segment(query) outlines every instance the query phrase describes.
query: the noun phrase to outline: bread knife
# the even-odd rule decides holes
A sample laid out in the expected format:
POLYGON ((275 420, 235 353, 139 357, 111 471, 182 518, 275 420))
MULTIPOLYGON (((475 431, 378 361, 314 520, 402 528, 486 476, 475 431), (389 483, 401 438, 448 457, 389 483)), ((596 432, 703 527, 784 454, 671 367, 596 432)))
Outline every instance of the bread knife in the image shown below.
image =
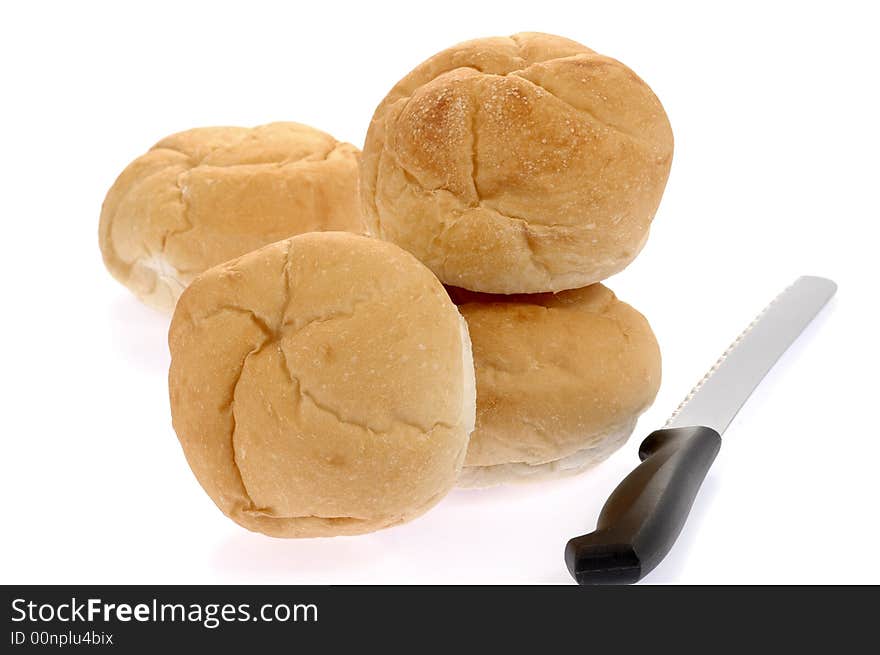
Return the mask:
POLYGON ((776 362, 836 292, 837 286, 832 280, 803 275, 769 304, 728 348, 673 413, 663 428, 653 432, 641 443, 639 450, 640 464, 619 484, 603 506, 595 531, 569 540, 565 549, 565 562, 573 577, 580 585, 627 584, 639 581, 657 566, 670 550, 682 529, 697 493, 720 448, 722 435, 753 391, 776 362))

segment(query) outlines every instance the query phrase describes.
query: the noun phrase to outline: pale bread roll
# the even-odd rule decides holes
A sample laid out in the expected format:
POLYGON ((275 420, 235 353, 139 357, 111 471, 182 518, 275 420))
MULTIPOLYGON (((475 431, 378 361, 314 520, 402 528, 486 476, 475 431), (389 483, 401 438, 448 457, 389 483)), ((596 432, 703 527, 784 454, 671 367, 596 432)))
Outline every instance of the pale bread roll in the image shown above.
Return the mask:
POLYGON ((467 321, 473 346, 477 385, 477 417, 459 486, 480 486, 575 473, 601 462, 624 443, 633 430, 637 417, 651 404, 659 388, 661 373, 660 350, 647 320, 601 284, 549 295, 495 296, 451 288, 447 289, 467 321))
POLYGON ((368 131, 361 162, 361 196, 370 231, 411 251, 445 283, 478 291, 504 294, 546 292, 582 287, 606 278, 629 264, 643 247, 664 189, 672 161, 673 137, 664 109, 650 88, 625 65, 572 41, 547 34, 525 33, 506 38, 485 38, 458 44, 433 56, 404 77, 377 107, 368 131))
POLYGON ((107 270, 143 301, 159 310, 170 312, 182 290, 197 275, 208 268, 275 241, 308 231, 337 230, 365 233, 357 195, 357 149, 309 126, 286 122, 250 128, 234 127, 197 128, 166 137, 125 169, 107 194, 100 217, 99 242, 107 270))
POLYGON ((466 325, 437 279, 412 256, 392 244, 348 233, 329 232, 304 234, 266 247, 207 271, 193 281, 178 301, 168 336, 172 359, 169 380, 172 421, 190 466, 204 489, 224 513, 246 528, 279 537, 313 537, 363 533, 401 523, 420 515, 442 498, 454 484, 464 459, 475 412, 474 370, 466 325))

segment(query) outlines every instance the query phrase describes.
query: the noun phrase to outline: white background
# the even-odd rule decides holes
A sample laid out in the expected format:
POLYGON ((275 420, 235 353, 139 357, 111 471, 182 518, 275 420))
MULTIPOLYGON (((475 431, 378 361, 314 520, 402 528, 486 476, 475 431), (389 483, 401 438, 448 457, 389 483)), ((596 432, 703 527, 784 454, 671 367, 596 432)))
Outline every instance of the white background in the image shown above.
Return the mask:
POLYGON ((425 3, 331 3, 23 3, 0 10, 3 214, 2 284, 2 525, 0 583, 568 583, 561 553, 567 538, 590 530, 609 491, 636 463, 638 442, 667 415, 733 337, 775 293, 803 272, 832 277, 840 284, 839 295, 772 372, 730 429, 679 543, 647 581, 658 583, 779 583, 880 582, 878 378, 878 193, 880 189, 877 20, 866 3, 736 3, 727 10, 665 2, 444 2, 425 3), (199 125, 301 121, 361 146, 372 111, 393 83, 427 56, 460 40, 526 30, 560 33, 625 62, 651 85, 666 107, 677 139, 672 174, 647 247, 634 264, 607 284, 651 320, 664 354, 664 381, 659 396, 626 446, 602 466, 580 477, 530 486, 454 492, 426 516, 404 526, 360 537, 291 541, 250 534, 221 515, 189 472, 170 424, 167 390, 167 318, 143 307, 104 271, 97 245, 98 214, 105 192, 125 165, 166 134, 199 125))

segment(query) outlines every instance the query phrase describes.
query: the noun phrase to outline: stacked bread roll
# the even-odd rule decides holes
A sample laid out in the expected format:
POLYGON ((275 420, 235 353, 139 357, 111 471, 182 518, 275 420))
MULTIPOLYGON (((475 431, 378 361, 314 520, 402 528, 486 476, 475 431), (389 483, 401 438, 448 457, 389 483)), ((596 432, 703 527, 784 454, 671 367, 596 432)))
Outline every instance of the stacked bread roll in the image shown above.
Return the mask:
POLYGON ((631 263, 645 243, 669 173, 673 146, 672 132, 662 106, 649 87, 626 66, 570 40, 542 33, 465 42, 433 56, 396 84, 377 109, 368 132, 361 162, 361 202, 372 233, 410 250, 445 283, 485 294, 452 293, 469 325, 475 355, 478 412, 461 483, 480 485, 549 473, 575 472, 598 462, 623 443, 634 427, 635 418, 652 402, 660 383, 659 347, 645 319, 597 283, 631 263))
POLYGON ((203 128, 168 137, 127 167, 108 194, 101 217, 100 244, 109 271, 151 305, 175 311, 168 337, 172 356, 169 384, 174 427, 198 481, 225 514, 249 529, 283 537, 350 535, 390 526, 419 516, 455 486, 481 486, 578 472, 598 463, 626 441, 639 415, 654 400, 660 381, 660 351, 646 319, 599 282, 630 264, 644 245, 670 170, 674 140, 664 110, 648 86, 623 64, 559 36, 526 33, 461 43, 428 59, 396 84, 375 111, 362 152, 310 127, 284 122, 256 128, 203 128))

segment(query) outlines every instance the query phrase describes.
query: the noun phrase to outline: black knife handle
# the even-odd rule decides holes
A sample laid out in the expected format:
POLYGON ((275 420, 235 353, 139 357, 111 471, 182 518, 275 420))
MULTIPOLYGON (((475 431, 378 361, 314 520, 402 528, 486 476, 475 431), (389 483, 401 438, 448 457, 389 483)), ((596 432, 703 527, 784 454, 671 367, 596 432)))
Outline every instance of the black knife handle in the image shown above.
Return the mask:
POLYGON ((572 539, 566 544, 565 555, 566 565, 577 582, 582 585, 635 583, 649 573, 668 553, 682 529, 697 493, 720 448, 721 440, 719 433, 709 427, 696 426, 656 430, 641 443, 639 454, 642 463, 621 482, 606 502, 598 519, 596 531, 572 539))

